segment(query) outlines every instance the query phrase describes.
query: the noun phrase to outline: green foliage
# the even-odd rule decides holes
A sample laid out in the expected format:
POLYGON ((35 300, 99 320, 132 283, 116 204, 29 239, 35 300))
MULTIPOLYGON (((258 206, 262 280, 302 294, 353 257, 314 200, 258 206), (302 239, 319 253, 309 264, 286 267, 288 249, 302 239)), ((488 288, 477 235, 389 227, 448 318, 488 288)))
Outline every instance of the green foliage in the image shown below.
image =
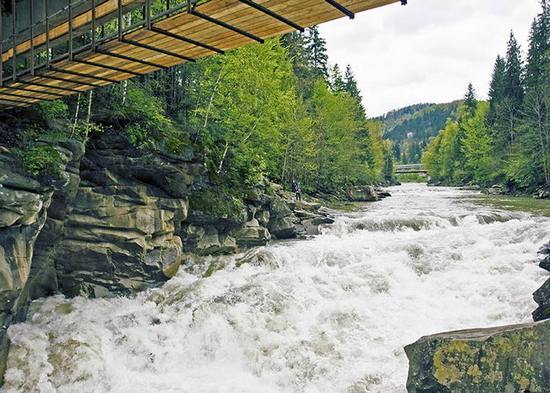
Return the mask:
POLYGON ((68 107, 64 101, 60 100, 54 100, 52 101, 42 101, 38 106, 41 113, 44 119, 50 126, 57 121, 62 120, 68 120, 69 116, 68 107))
POLYGON ((244 221, 244 204, 239 196, 236 196, 234 190, 228 190, 227 188, 219 187, 221 188, 211 189, 208 188, 192 194, 189 199, 190 207, 193 211, 198 211, 210 216, 215 217, 228 219, 240 223, 244 221))
POLYGON ((550 186, 550 125, 548 109, 550 104, 550 8, 543 0, 543 9, 532 24, 527 65, 524 67, 519 45, 513 33, 510 34, 506 58, 497 57, 490 86, 490 103, 477 103, 474 110, 475 97, 473 93, 473 87, 469 86, 464 106, 460 109, 458 119, 448 124, 437 137, 433 139, 423 155, 423 161, 435 181, 450 184, 474 183, 487 186, 499 182, 505 182, 509 187, 524 190, 530 190, 540 186, 550 186))
POLYGON ((402 183, 424 183, 428 182, 426 177, 419 174, 400 174, 396 176, 396 180, 402 183))
POLYGON ((42 175, 58 175, 60 166, 63 162, 63 157, 55 148, 49 145, 44 145, 40 144, 21 151, 21 157, 25 170, 29 173, 35 176, 42 175))

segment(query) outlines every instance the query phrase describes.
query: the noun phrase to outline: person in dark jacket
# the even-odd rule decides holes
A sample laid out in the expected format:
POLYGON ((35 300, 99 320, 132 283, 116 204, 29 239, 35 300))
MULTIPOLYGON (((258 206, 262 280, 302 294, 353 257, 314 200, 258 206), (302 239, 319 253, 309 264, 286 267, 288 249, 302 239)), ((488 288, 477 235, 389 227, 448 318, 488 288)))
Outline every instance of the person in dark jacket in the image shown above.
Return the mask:
POLYGON ((292 183, 292 190, 295 194, 295 197, 297 201, 301 201, 301 190, 299 184, 293 178, 292 183))

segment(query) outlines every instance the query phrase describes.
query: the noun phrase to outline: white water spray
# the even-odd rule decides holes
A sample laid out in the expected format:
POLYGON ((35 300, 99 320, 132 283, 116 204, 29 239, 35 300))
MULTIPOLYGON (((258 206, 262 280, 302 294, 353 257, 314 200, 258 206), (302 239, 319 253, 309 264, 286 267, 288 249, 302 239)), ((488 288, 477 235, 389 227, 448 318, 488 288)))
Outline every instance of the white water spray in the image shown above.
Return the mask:
POLYGON ((544 271, 536 266, 536 251, 550 236, 550 220, 478 206, 464 200, 471 193, 443 188, 433 189, 418 185, 409 185, 392 189, 393 197, 367 206, 364 212, 340 217, 323 235, 310 240, 280 243, 248 253, 247 262, 236 268, 240 256, 226 258, 226 268, 205 279, 183 272, 160 288, 142 293, 135 297, 98 300, 51 298, 36 304, 30 322, 9 328, 12 343, 4 392, 77 393, 230 393, 295 393, 358 392, 404 393, 408 363, 402 347, 425 335, 448 330, 509 324, 530 321, 530 313, 536 306, 530 294, 544 282, 544 271))

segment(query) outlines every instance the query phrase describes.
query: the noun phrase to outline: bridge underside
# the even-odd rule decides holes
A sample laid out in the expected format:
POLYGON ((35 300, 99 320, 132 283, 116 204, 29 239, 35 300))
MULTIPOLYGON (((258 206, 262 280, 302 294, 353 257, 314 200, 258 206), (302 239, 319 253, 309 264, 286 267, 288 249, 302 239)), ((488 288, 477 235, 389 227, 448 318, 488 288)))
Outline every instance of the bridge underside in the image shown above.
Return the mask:
POLYGON ((37 2, 43 6, 45 0, 30 0, 30 23, 23 33, 18 29, 17 14, 22 9, 11 0, 16 11, 9 15, 4 12, 0 29, 3 33, 0 39, 0 106, 5 107, 24 106, 81 92, 141 75, 243 46, 252 42, 261 42, 265 39, 343 17, 350 17, 359 12, 393 3, 400 0, 221 0, 200 1, 162 0, 167 7, 159 10, 158 0, 92 0, 74 1, 62 10, 66 18, 52 26, 53 21, 60 13, 50 17, 46 4, 43 18, 35 22, 37 2), (11 33, 6 37, 6 23, 11 20, 11 33), (92 4, 82 9, 82 3, 92 4))

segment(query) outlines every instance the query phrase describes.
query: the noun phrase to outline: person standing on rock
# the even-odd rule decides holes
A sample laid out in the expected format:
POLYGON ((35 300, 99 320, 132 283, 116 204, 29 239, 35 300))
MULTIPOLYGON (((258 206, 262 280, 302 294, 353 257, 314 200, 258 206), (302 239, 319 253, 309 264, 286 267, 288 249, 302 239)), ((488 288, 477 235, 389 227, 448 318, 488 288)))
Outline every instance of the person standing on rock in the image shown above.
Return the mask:
POLYGON ((299 185, 293 178, 292 183, 292 190, 295 194, 295 197, 297 201, 301 201, 301 190, 299 185))

